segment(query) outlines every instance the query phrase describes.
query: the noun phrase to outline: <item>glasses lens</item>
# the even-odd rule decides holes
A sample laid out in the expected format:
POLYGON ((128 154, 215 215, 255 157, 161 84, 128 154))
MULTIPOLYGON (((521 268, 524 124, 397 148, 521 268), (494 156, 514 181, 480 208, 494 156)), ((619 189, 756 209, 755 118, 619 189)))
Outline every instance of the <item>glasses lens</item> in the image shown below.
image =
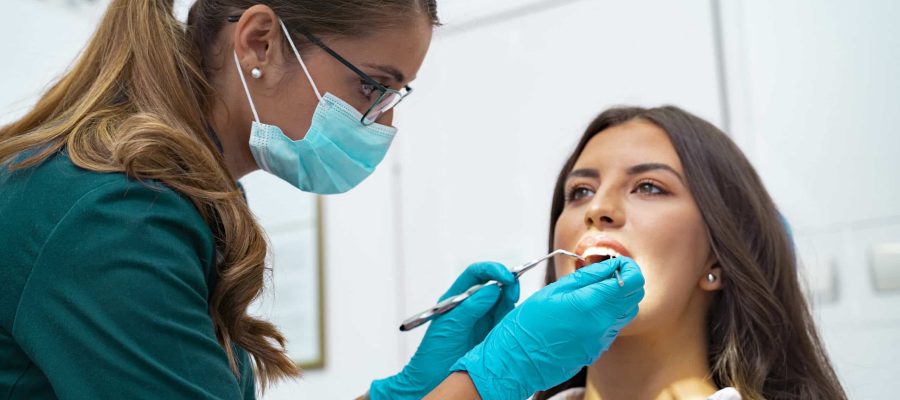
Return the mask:
POLYGON ((389 92, 385 92, 380 98, 370 109, 363 120, 367 124, 373 123, 385 113, 397 105, 402 98, 401 93, 391 91, 389 92))

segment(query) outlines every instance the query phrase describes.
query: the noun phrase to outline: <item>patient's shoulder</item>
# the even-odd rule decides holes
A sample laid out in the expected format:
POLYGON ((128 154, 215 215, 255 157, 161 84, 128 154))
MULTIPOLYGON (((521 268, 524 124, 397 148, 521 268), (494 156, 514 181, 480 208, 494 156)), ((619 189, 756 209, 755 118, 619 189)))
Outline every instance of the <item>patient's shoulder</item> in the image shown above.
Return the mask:
POLYGON ((558 393, 552 397, 547 400, 583 400, 585 393, 585 388, 571 388, 558 393))
MULTIPOLYGON (((547 400, 583 400, 585 393, 585 388, 572 388, 561 392, 547 400)), ((718 391, 711 396, 706 399, 708 400, 741 400, 741 397, 738 391, 733 388, 729 387, 718 391)))
POLYGON ((731 387, 728 387, 718 391, 711 396, 706 399, 708 400, 741 400, 742 398, 740 394, 736 389, 731 387))

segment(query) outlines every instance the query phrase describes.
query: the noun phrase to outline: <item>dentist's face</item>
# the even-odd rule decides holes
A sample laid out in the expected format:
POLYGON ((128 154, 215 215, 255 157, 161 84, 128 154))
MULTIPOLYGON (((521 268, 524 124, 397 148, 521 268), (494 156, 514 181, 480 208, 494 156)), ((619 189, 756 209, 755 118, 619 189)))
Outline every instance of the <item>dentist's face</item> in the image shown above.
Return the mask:
MULTIPOLYGON (((321 39, 329 47, 376 81, 391 89, 400 90, 415 80, 429 48, 432 35, 432 28, 429 21, 424 18, 415 18, 405 26, 378 31, 362 38, 341 38, 325 37, 321 39)), ((261 101, 267 102, 266 111, 271 110, 272 121, 279 126, 288 127, 293 139, 300 139, 308 128, 318 100, 294 53, 288 51, 285 63, 279 65, 285 79, 279 82, 282 90, 273 91, 272 96, 261 101)), ((310 46, 300 55, 307 66, 314 82, 322 95, 329 92, 348 103, 361 113, 365 113, 377 99, 380 92, 361 80, 360 76, 318 47, 310 46)), ((393 109, 380 116, 377 122, 384 125, 393 125, 393 109)))
MULTIPOLYGON (((361 113, 365 113, 381 93, 361 80, 360 76, 320 48, 308 42, 305 36, 297 32, 298 27, 286 26, 313 81, 307 78, 296 55, 287 42, 278 17, 270 7, 258 3, 242 12, 238 21, 224 25, 213 48, 207 50, 211 72, 210 83, 216 96, 211 113, 211 124, 225 147, 226 160, 232 173, 239 177, 258 168, 249 146, 250 127, 255 118, 240 78, 244 76, 261 122, 279 127, 290 139, 299 140, 304 138, 311 125, 319 100, 313 88, 314 83, 320 95, 330 93, 347 103, 361 113), (257 77, 250 77, 254 68, 262 73, 257 77)), ((409 15, 408 23, 376 29, 361 37, 353 36, 317 35, 324 44, 371 78, 388 88, 399 90, 415 79, 426 55, 432 38, 432 24, 426 15, 409 15)), ((377 122, 384 125, 393 125, 393 109, 381 115, 377 122)))
MULTIPOLYGON (((349 104, 361 113, 365 113, 379 96, 380 92, 362 80, 360 76, 325 51, 307 41, 303 35, 291 30, 291 38, 299 48, 299 54, 309 71, 312 81, 305 74, 293 50, 287 44, 277 15, 266 5, 256 5, 243 12, 239 21, 225 26, 222 35, 232 41, 260 118, 265 123, 281 127, 290 139, 301 140, 310 126, 313 114, 319 101, 311 83, 314 83, 320 94, 331 93, 349 104), (259 68, 263 75, 256 79, 250 78, 249 72, 253 68, 259 68)), ((416 78, 430 45, 433 27, 430 20, 423 15, 412 14, 406 24, 379 29, 361 37, 345 37, 320 35, 319 39, 328 47, 371 78, 388 88, 400 90, 416 78)), ((234 64, 223 64, 229 67, 221 71, 228 80, 221 85, 231 87, 230 97, 236 98, 234 104, 243 111, 238 126, 249 127, 252 117, 234 64)), ((386 125, 393 124, 393 109, 382 115, 377 122, 386 125)), ((233 63, 230 49, 226 52, 229 63, 233 63)))
MULTIPOLYGON (((689 310, 704 310, 708 305, 709 285, 702 282, 714 262, 701 214, 685 182, 681 162, 666 133, 654 124, 636 120, 604 130, 591 139, 578 159, 565 184, 566 205, 555 226, 555 246, 582 254, 609 255, 625 255, 633 258, 642 269, 646 282, 646 296, 640 304, 640 311, 634 321, 622 331, 622 335, 633 335, 663 328, 677 322, 689 310)), ((570 273, 582 265, 559 257, 556 268, 557 278, 570 273)))

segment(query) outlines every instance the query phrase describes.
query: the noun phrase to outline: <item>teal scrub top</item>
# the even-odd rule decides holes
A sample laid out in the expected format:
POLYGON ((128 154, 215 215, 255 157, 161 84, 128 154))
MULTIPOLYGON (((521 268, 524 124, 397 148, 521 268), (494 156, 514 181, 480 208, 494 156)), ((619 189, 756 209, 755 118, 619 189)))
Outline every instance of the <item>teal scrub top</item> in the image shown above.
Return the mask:
POLYGON ((246 352, 236 347, 240 373, 237 377, 229 367, 224 349, 217 342, 208 304, 216 279, 214 240, 211 231, 190 201, 158 182, 139 182, 119 173, 99 173, 77 168, 63 150, 35 167, 14 171, 0 166, 0 399, 253 399, 255 395, 253 372, 246 352))

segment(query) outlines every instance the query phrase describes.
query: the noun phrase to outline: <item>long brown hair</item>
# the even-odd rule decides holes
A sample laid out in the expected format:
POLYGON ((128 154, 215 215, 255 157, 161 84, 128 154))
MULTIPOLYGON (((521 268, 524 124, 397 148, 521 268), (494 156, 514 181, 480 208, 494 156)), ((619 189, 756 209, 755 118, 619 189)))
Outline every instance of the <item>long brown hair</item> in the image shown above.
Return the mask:
MULTIPOLYGON (((708 352, 713 382, 720 387, 732 386, 739 390, 744 399, 847 399, 818 336, 798 279, 797 263, 791 242, 778 211, 751 164, 735 144, 715 126, 681 109, 669 106, 657 108, 613 108, 602 113, 589 125, 574 151, 562 168, 554 189, 550 219, 549 245, 553 247, 556 222, 564 208, 565 180, 590 139, 606 129, 634 120, 641 120, 655 124, 667 133, 683 165, 687 183, 702 215, 713 252, 723 271, 723 289, 718 292, 707 314, 708 352)), ((542 400, 567 388, 585 386, 586 373, 583 369, 578 375, 553 389, 536 394, 535 399, 542 400)), ((548 266, 545 280, 548 284, 556 280, 554 264, 548 266)))
POLYGON ((226 17, 255 4, 268 4, 289 27, 301 27, 312 33, 357 37, 420 16, 438 24, 434 0, 387 0, 376 2, 365 0, 198 0, 191 8, 187 28, 173 17, 173 0, 112 0, 94 35, 73 67, 56 82, 24 117, 0 129, 0 163, 11 169, 31 167, 65 148, 73 163, 84 169, 102 172, 123 172, 136 179, 158 180, 191 200, 216 237, 218 281, 209 301, 209 313, 233 371, 238 372, 232 343, 242 347, 252 356, 261 391, 278 379, 299 375, 299 369, 285 353, 285 338, 272 323, 247 315, 247 306, 260 295, 264 285, 266 240, 221 156, 206 133, 207 114, 216 98, 209 82, 208 56, 226 17), (29 156, 18 160, 17 155, 29 150, 29 156))

